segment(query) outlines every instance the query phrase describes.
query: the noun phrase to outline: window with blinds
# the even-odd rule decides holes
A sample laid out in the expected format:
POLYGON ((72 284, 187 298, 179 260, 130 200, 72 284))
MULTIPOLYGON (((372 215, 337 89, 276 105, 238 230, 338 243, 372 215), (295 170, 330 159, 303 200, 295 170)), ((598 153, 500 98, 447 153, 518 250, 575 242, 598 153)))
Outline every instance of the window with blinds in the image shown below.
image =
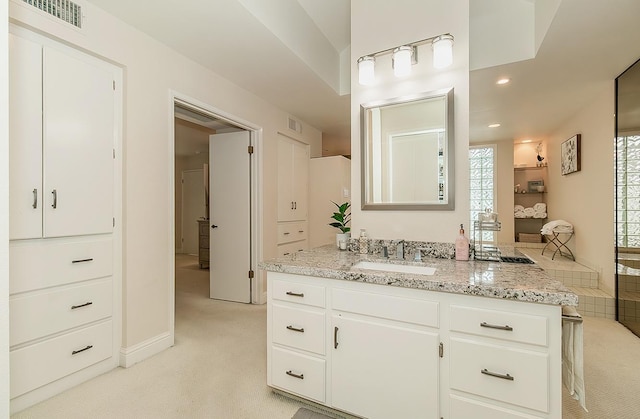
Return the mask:
POLYGON ((617 245, 620 247, 635 247, 640 248, 640 135, 630 135, 632 136, 618 137, 616 140, 616 161, 617 165, 616 176, 616 187, 617 245))
POLYGON ((53 16, 77 27, 82 28, 82 19, 81 6, 68 0, 23 0, 23 2, 28 4, 53 16))
MULTIPOLYGON (((488 209, 493 210, 495 207, 495 147, 491 146, 483 146, 479 147, 470 147, 469 152, 470 187, 470 211, 469 234, 476 235, 471 229, 474 221, 478 220, 478 214, 488 209)), ((495 232, 491 231, 483 231, 482 242, 496 242, 495 232)), ((474 239, 479 240, 479 237, 473 237, 474 239)))

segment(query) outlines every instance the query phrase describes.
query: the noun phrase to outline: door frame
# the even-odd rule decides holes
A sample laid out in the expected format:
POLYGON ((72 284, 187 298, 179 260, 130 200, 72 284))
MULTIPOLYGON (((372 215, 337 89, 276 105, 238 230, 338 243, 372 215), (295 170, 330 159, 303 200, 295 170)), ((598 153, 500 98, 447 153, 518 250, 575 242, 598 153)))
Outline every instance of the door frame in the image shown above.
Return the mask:
POLYGON ((168 283, 169 329, 173 346, 175 331, 175 183, 175 119, 174 106, 178 104, 214 118, 221 119, 247 131, 250 133, 250 141, 254 148, 254 156, 251 160, 251 237, 250 258, 251 268, 256 274, 251 281, 251 304, 263 304, 262 297, 266 290, 266 285, 258 273, 257 263, 262 259, 263 215, 263 178, 262 174, 263 152, 263 128, 258 125, 189 96, 170 89, 168 104, 169 121, 168 132, 169 139, 168 153, 170 169, 168 183, 169 211, 168 218, 169 232, 167 254, 169 272, 168 283))

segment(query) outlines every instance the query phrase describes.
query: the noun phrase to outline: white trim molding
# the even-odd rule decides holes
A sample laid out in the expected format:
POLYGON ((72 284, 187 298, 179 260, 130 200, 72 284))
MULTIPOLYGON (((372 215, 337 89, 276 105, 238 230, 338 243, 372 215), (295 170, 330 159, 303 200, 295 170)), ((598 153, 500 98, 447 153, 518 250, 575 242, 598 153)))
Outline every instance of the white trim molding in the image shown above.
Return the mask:
POLYGON ((140 343, 130 347, 120 349, 120 360, 119 364, 121 367, 128 368, 135 364, 153 356, 174 345, 173 333, 168 332, 161 334, 140 343))

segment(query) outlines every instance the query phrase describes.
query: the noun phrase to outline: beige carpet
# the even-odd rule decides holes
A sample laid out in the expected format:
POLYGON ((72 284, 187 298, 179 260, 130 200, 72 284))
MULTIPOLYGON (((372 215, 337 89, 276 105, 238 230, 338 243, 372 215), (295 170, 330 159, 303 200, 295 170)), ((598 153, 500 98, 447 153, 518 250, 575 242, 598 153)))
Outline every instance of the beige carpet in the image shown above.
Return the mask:
MULTIPOLYGON (((176 306, 176 346, 128 369, 119 368, 15 415, 15 419, 30 418, 64 419, 137 418, 207 418, 291 419, 304 404, 273 393, 266 387, 266 307, 208 300, 208 270, 198 270, 196 258, 177 257, 176 306)), ((585 322, 585 366, 588 413, 583 412, 577 403, 565 393, 563 397, 563 418, 632 419, 640 418, 640 340, 621 325, 611 320, 586 317, 585 322)))

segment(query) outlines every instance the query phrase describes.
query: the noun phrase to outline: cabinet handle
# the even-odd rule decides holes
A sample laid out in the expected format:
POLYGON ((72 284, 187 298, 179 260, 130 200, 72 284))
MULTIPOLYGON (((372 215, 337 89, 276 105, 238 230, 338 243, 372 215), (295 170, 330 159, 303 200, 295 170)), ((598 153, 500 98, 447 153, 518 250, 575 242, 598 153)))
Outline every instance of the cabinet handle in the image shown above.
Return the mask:
POLYGON ((90 262, 94 260, 93 258, 86 258, 88 259, 84 259, 74 260, 72 262, 73 264, 80 263, 90 262))
POLYGON ((304 333, 304 328, 297 328, 291 325, 286 326, 286 329, 297 332, 304 333))
POLYGON ((294 207, 294 203, 292 200, 291 204, 291 208, 293 211, 294 207))
POLYGON ((33 202, 32 206, 35 210, 37 207, 38 198, 37 195, 37 189, 33 189, 33 202))
POLYGON ((502 374, 489 371, 486 369, 482 369, 481 372, 483 374, 511 381, 514 381, 514 377, 507 373, 508 374, 502 374))
POLYGON ((87 346, 81 349, 72 351, 72 355, 74 355, 83 352, 92 348, 93 348, 93 345, 87 345, 87 346))
POLYGON ((339 328, 337 326, 335 327, 334 328, 334 349, 337 349, 338 345, 339 345, 338 340, 338 332, 339 328))
POLYGON ((287 252, 282 255, 286 256, 291 255, 289 254, 291 253, 287 252))
POLYGON ((286 371, 286 374, 295 378, 302 379, 303 381, 304 377, 304 374, 296 374, 289 370, 290 371, 286 371))
POLYGON ((57 190, 55 189, 52 190, 53 197, 53 201, 52 208, 56 209, 57 207, 57 190))
POLYGON ((84 307, 94 304, 90 301, 80 305, 75 305, 71 306, 71 310, 73 310, 84 307))
POLYGON ((297 202, 294 202, 294 210, 297 209, 297 202))
POLYGON ((284 232, 283 234, 285 235, 289 235, 291 233, 289 232, 284 232))
POLYGON ((479 324, 481 325, 479 326, 489 328, 502 330, 509 331, 513 331, 513 328, 508 325, 502 326, 498 325, 494 325, 486 323, 487 322, 483 322, 479 324))
POLYGON ((297 232, 301 233, 304 233, 304 230, 300 230, 297 232))
POLYGON ((304 297, 304 293, 297 293, 289 291, 285 293, 287 294, 286 295, 298 297, 304 297))

